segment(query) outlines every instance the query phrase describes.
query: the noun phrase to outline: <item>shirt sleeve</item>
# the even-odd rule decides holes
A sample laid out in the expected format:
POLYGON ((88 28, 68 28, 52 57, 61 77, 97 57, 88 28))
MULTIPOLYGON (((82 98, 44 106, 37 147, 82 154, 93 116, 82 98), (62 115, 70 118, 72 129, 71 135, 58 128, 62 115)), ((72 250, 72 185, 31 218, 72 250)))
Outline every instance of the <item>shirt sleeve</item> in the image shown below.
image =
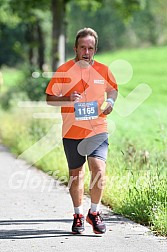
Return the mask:
POLYGON ((75 64, 73 60, 69 60, 69 61, 60 66, 56 71, 54 75, 50 81, 46 89, 45 93, 51 95, 58 96, 62 96, 64 92, 65 87, 64 87, 66 83, 70 83, 71 81, 70 77, 68 75, 68 69, 69 71, 74 64, 75 64))
POLYGON ((52 78, 49 83, 46 89, 45 93, 51 95, 57 96, 61 96, 62 94, 62 86, 64 77, 62 72, 59 72, 59 70, 57 70, 52 78))
POLYGON ((109 92, 115 90, 117 91, 118 90, 118 86, 116 82, 116 80, 114 76, 108 67, 107 66, 106 81, 106 92, 109 92))

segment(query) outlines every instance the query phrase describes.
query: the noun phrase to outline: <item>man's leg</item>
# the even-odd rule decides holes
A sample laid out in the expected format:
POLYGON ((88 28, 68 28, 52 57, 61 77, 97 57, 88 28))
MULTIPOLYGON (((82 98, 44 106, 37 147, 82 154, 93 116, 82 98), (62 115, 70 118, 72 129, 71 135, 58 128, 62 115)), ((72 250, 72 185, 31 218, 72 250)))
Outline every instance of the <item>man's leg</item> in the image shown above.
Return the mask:
POLYGON ((81 234, 84 230, 84 223, 83 208, 83 204, 84 184, 84 164, 86 160, 85 156, 80 155, 78 151, 78 144, 83 140, 79 140, 63 138, 63 144, 66 157, 69 169, 69 180, 68 187, 69 185, 69 190, 72 200, 74 208, 74 218, 72 228, 72 233, 77 234, 81 234))
POLYGON ((91 202, 95 204, 99 204, 101 201, 103 191, 105 183, 105 175, 106 165, 105 161, 102 160, 94 157, 88 157, 89 171, 90 169, 91 175, 90 188, 90 192, 91 202))
POLYGON ((69 190, 73 203, 74 207, 78 207, 82 205, 83 203, 84 185, 84 165, 76 169, 69 169, 69 182, 68 187, 69 185, 69 190))
POLYGON ((70 179, 69 177, 69 182, 68 187, 69 185, 69 190, 72 200, 74 208, 74 218, 72 228, 72 233, 75 234, 81 234, 84 230, 84 224, 83 207, 83 203, 84 185, 84 166, 82 166, 76 169, 69 169, 69 173, 70 179))
POLYGON ((104 189, 105 181, 105 175, 106 165, 105 161, 102 160, 95 157, 88 157, 88 161, 89 167, 91 173, 90 190, 91 203, 91 207, 89 211, 86 219, 88 223, 92 225, 94 233, 101 234, 106 232, 106 227, 102 220, 102 219, 99 212, 99 207, 101 202, 102 194, 104 189))

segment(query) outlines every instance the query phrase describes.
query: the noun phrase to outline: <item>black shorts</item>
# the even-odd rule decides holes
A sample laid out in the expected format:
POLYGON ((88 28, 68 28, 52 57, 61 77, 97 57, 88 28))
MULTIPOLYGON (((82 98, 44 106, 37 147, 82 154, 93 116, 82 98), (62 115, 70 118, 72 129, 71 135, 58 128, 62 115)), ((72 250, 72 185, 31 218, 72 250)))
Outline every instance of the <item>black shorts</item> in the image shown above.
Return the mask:
POLYGON ((96 134, 95 136, 83 139, 75 139, 63 138, 63 143, 64 149, 68 164, 69 169, 75 169, 81 167, 86 161, 86 156, 89 157, 95 157, 105 161, 106 162, 107 155, 108 151, 108 134, 106 133, 96 134))

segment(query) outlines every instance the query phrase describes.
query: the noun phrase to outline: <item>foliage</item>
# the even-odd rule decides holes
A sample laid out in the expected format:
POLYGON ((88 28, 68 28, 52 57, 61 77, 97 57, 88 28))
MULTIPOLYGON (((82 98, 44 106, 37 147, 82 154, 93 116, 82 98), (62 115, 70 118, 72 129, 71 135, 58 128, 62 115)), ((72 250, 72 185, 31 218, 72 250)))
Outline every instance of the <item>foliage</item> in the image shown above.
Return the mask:
POLYGON ((0 45, 3 49, 0 59, 0 65, 5 64, 9 65, 24 61, 29 62, 31 66, 34 65, 42 70, 42 66, 45 62, 50 65, 53 58, 59 59, 57 44, 59 40, 59 33, 66 31, 66 41, 67 45, 66 56, 70 55, 72 51, 76 31, 81 28, 87 26, 93 27, 98 33, 100 38, 99 45, 99 51, 115 50, 119 48, 148 46, 156 44, 166 44, 167 39, 166 32, 166 27, 167 23, 166 16, 167 2, 163 0, 152 1, 148 0, 116 0, 112 1, 106 0, 81 1, 71 0, 62 1, 44 0, 40 1, 34 0, 24 1, 14 0, 0 1, 0 17, 1 15, 0 26, 1 30, 0 34, 1 40, 0 45), (65 15, 64 21, 60 20, 54 20, 57 24, 62 24, 66 27, 57 31, 52 31, 53 25, 53 9, 50 4, 55 4, 62 3, 61 6, 57 5, 56 8, 63 8, 65 15))
POLYGON ((21 92, 25 92, 27 95, 29 100, 36 101, 40 101, 45 99, 45 90, 50 79, 49 78, 45 78, 42 76, 43 72, 42 72, 38 69, 37 68, 34 72, 34 68, 28 67, 24 71, 24 80, 23 80, 18 84, 18 88, 21 92))
MULTIPOLYGON (((68 25, 67 34, 67 53, 71 52, 71 48, 73 47, 74 39, 77 30, 81 29, 83 27, 92 27, 98 32, 99 36, 99 50, 101 51, 114 50, 119 48, 132 47, 140 47, 153 45, 159 43, 161 37, 161 43, 165 43, 165 36, 164 31, 162 35, 162 22, 160 27, 160 21, 157 21, 157 16, 155 13, 154 7, 160 10, 160 5, 149 1, 112 1, 104 0, 100 6, 94 10, 90 11, 90 8, 85 4, 84 8, 74 1, 69 2, 67 6, 67 21, 68 25), (80 13, 80 17, 78 20, 78 13, 80 13), (76 19, 79 21, 76 24, 76 19)), ((166 18, 162 16, 161 21, 165 22, 166 18)))
MULTIPOLYGON (((5 41, 9 43, 3 43, 4 50, 9 58, 11 57, 10 53, 13 52, 12 56, 17 63, 18 60, 14 52, 17 50, 16 52, 24 55, 23 59, 30 63, 30 65, 38 65, 41 70, 44 63, 44 42, 43 27, 43 22, 46 18, 49 19, 47 11, 50 7, 47 1, 44 0, 39 2, 35 0, 31 1, 23 1, 21 2, 17 0, 9 0, 6 2, 0 2, 0 12, 4 18, 1 20, 0 25, 5 26, 5 30, 10 32, 12 37, 12 31, 15 35, 16 31, 19 36, 14 36, 11 43, 10 39, 5 41), (9 20, 11 15, 15 17, 16 23, 11 27, 11 23, 9 20)), ((0 65, 5 64, 9 65, 8 60, 4 61, 3 58, 0 62, 0 65)), ((3 38, 5 34, 4 35, 3 29, 1 35, 3 38)))
POLYGON ((14 87, 10 87, 7 91, 3 93, 3 96, 1 93, 0 97, 1 103, 0 102, 1 107, 5 110, 7 110, 11 108, 16 106, 16 104, 20 101, 24 101, 28 100, 28 97, 25 92, 19 92, 21 91, 17 88, 19 87, 12 86, 14 87))
POLYGON ((16 27, 12 27, 5 25, 7 24, 0 24, 0 48, 3 48, 3 50, 1 50, 0 62, 0 66, 4 64, 9 65, 7 66, 12 66, 16 67, 17 63, 22 62, 25 58, 25 54, 23 46, 22 46, 25 42, 25 29, 24 25, 20 24, 19 23, 16 27))
POLYGON ((118 9, 119 14, 126 19, 129 19, 133 14, 135 12, 145 8, 145 3, 146 5, 147 0, 121 0, 123 1, 119 0, 115 0, 114 3, 115 8, 118 9))
POLYGON ((42 72, 38 69, 34 70, 34 68, 29 67, 26 65, 22 66, 18 66, 18 69, 15 74, 13 69, 6 68, 6 67, 2 68, 2 74, 4 81, 4 82, 1 87, 0 98, 0 106, 4 109, 6 110, 11 109, 15 107, 19 101, 29 101, 27 100, 36 101, 40 101, 45 100, 45 90, 48 83, 50 79, 47 77, 43 77, 43 72, 42 72))
POLYGON ((110 6, 106 5, 99 9, 99 8, 95 11, 93 11, 89 13, 87 9, 80 9, 79 5, 74 3, 70 3, 68 7, 67 16, 68 27, 67 34, 68 43, 67 44, 67 52, 71 51, 71 48, 73 48, 74 40, 75 35, 77 30, 81 29, 81 27, 91 27, 95 29, 99 35, 99 41, 98 50, 101 51, 113 50, 122 46, 125 42, 124 38, 125 28, 123 21, 118 15, 118 14, 114 9, 112 5, 110 3, 110 6), (81 13, 80 17, 77 23, 74 21, 77 19, 79 11, 81 13), (105 24, 108 23, 108 25, 105 24))

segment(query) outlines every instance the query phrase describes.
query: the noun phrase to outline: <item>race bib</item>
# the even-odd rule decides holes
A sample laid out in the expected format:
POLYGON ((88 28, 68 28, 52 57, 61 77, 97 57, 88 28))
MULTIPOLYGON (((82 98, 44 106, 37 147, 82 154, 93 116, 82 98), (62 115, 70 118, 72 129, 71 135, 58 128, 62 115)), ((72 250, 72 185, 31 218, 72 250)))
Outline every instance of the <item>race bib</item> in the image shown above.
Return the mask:
POLYGON ((98 118, 98 105, 97 101, 94 101, 90 102, 77 102, 74 104, 75 112, 75 119, 78 120, 90 120, 98 118))

